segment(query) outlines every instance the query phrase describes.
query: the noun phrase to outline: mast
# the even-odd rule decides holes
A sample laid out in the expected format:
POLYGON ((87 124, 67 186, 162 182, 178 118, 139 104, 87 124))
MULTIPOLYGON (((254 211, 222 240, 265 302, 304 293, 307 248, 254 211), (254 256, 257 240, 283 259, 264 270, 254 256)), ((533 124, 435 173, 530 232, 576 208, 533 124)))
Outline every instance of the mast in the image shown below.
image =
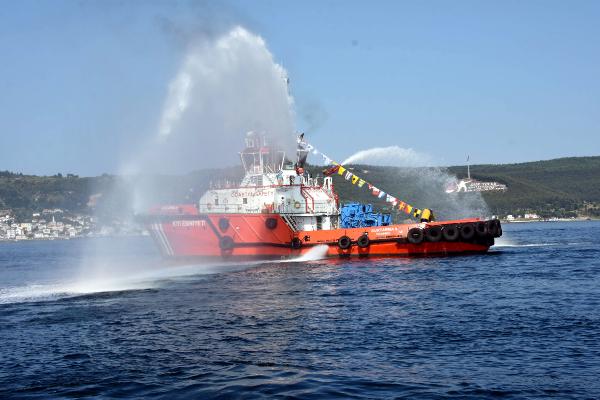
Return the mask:
POLYGON ((467 155, 467 167, 468 177, 469 181, 471 179, 470 172, 470 165, 469 161, 470 157, 471 156, 467 155))

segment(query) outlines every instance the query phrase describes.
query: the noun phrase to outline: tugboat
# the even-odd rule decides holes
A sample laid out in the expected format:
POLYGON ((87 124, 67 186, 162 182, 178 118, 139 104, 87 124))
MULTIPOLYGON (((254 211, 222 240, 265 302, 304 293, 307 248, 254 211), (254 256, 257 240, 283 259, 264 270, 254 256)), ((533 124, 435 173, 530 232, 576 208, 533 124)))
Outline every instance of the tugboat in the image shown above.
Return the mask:
MULTIPOLYGON (((196 204, 163 205, 154 207, 143 217, 148 229, 164 257, 171 259, 216 258, 232 259, 265 258, 287 258, 301 256, 319 244, 327 246, 326 255, 330 257, 358 257, 420 256, 486 252, 494 243, 494 239, 503 233, 498 219, 484 221, 477 218, 435 222, 431 210, 417 210, 400 202, 412 215, 420 217, 418 222, 404 224, 391 224, 389 216, 373 213, 369 206, 353 204, 340 207, 340 202, 331 176, 312 177, 304 169, 304 164, 312 146, 307 147, 301 135, 295 162, 289 160, 281 149, 270 145, 266 135, 252 132, 245 137, 246 148, 239 154, 245 174, 238 187, 213 188, 204 193, 196 204)), ((328 173, 336 172, 341 175, 346 169, 333 161, 333 168, 328 173)), ((359 179, 353 176, 352 183, 359 179)))

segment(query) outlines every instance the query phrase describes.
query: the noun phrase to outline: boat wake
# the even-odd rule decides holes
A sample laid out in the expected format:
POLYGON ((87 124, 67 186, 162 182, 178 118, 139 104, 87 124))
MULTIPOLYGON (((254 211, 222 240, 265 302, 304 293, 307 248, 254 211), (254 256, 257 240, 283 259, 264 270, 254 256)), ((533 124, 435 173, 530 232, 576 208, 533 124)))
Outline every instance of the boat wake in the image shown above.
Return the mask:
POLYGON ((145 271, 140 270, 124 274, 116 274, 114 267, 106 270, 103 274, 96 273, 86 277, 77 278, 72 280, 63 280, 58 278, 59 282, 45 282, 5 288, 0 288, 0 304, 45 301, 49 301, 97 293, 150 289, 159 287, 167 282, 205 275, 242 270, 254 266, 250 264, 220 263, 207 265, 201 264, 161 267, 159 268, 151 267, 145 271))
MULTIPOLYGON (((257 260, 249 262, 221 262, 206 264, 194 264, 173 266, 111 265, 104 268, 100 265, 96 265, 92 268, 95 272, 85 276, 71 280, 63 280, 58 278, 59 282, 52 282, 38 283, 6 288, 0 288, 0 304, 45 301, 49 301, 98 293, 150 289, 157 288, 166 283, 181 280, 190 279, 205 275, 239 271, 268 263, 274 264, 272 261, 257 260)), ((316 261, 325 258, 328 246, 319 244, 300 257, 276 261, 275 263, 288 263, 316 261)))
POLYGON ((560 244, 558 243, 533 243, 529 244, 497 244, 491 247, 496 248, 512 248, 531 247, 537 247, 556 246, 560 244))
POLYGON ((519 248, 534 247, 538 247, 555 246, 560 244, 558 243, 545 242, 543 243, 518 243, 514 241, 515 240, 510 238, 502 237, 497 239, 495 244, 490 248, 519 248))

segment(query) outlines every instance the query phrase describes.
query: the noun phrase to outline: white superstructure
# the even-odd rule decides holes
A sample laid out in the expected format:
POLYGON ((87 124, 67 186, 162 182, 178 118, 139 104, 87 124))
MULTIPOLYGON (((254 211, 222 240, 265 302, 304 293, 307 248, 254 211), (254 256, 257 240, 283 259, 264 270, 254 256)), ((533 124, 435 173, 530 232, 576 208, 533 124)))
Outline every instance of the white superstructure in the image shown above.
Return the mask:
POLYGON ((249 132, 246 138, 246 149, 239 154, 246 174, 237 188, 210 189, 201 197, 198 207, 200 213, 235 213, 242 214, 265 213, 279 213, 294 229, 301 230, 333 229, 338 227, 339 215, 338 202, 334 191, 331 177, 313 178, 301 168, 286 159, 284 152, 270 147, 265 135, 249 132))

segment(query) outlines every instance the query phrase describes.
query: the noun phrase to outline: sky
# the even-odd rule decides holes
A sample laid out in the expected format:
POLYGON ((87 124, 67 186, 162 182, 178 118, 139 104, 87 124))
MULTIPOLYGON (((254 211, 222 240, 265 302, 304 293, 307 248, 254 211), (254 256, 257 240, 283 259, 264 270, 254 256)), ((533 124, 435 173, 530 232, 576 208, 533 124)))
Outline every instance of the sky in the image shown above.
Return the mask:
MULTIPOLYGON (((217 35, 231 25, 239 25, 262 37, 275 60, 287 70, 294 102, 295 124, 322 151, 339 160, 370 147, 399 146, 424 154, 436 165, 462 165, 469 154, 472 163, 511 163, 573 156, 600 155, 600 4, 596 1, 296 1, 163 2, 157 1, 13 1, 3 1, 0 13, 0 169, 33 174, 75 173, 84 176, 118 172, 123 163, 137 151, 145 140, 156 134, 170 83, 182 64, 190 38, 197 34, 217 35)), ((241 144, 231 143, 232 152, 240 150, 241 144)))

